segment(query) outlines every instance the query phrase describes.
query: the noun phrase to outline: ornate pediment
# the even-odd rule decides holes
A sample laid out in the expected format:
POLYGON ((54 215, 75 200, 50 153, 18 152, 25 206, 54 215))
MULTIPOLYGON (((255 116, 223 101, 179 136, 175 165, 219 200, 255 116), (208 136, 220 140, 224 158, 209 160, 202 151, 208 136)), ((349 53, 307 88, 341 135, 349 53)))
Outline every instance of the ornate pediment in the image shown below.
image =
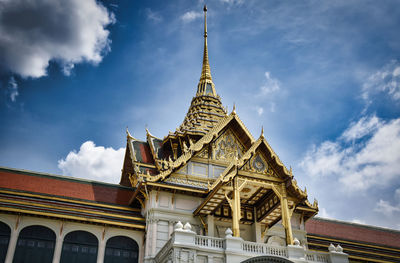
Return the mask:
POLYGON ((252 173, 254 173, 266 175, 271 177, 275 177, 279 178, 278 174, 275 172, 271 165, 260 151, 257 151, 255 155, 249 159, 246 163, 240 170, 252 173))
POLYGON ((205 159, 209 159, 210 155, 209 145, 205 145, 201 151, 194 156, 197 157, 205 159))
POLYGON ((213 143, 212 144, 213 151, 212 152, 212 158, 215 160, 220 161, 231 162, 242 157, 245 150, 244 146, 241 144, 239 140, 230 129, 228 129, 213 143))

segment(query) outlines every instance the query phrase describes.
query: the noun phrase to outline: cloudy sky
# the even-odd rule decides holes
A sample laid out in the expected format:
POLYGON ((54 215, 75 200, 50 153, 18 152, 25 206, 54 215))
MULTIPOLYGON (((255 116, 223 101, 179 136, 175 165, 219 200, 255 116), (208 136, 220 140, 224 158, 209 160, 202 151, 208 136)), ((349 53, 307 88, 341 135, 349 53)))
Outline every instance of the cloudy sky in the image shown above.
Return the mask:
MULTIPOLYGON (((256 138, 264 125, 265 136, 287 167, 291 166, 300 185, 308 187, 309 199, 318 198, 321 216, 360 223, 400 229, 400 112, 400 3, 396 1, 276 1, 208 0, 209 53, 213 79, 224 104, 231 110, 234 102, 239 116, 256 138)), ((73 176, 118 183, 126 141, 125 130, 127 126, 135 137, 145 139, 145 126, 156 136, 162 137, 182 123, 200 76, 202 56, 203 1, 159 1, 29 0, 0 0, 0 165, 10 167, 73 176)))

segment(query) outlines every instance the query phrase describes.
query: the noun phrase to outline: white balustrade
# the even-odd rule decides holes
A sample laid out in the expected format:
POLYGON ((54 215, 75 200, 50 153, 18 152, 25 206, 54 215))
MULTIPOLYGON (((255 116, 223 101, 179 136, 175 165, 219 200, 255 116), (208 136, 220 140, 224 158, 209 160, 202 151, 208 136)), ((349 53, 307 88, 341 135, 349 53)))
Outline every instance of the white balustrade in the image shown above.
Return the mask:
POLYGON ((198 235, 187 227, 188 231, 180 227, 174 232, 171 238, 158 253, 155 258, 155 262, 165 262, 161 260, 164 259, 170 254, 171 250, 185 248, 185 249, 209 251, 218 254, 224 257, 232 252, 241 254, 248 258, 265 255, 268 256, 275 256, 290 259, 299 259, 314 263, 325 263, 348 262, 347 254, 334 251, 327 253, 307 250, 298 245, 286 246, 273 246, 263 243, 259 243, 242 240, 244 239, 232 237, 220 238, 198 235), (344 257, 339 259, 333 258, 333 256, 339 256, 344 257))
POLYGON ((242 250, 248 253, 258 254, 269 255, 284 257, 287 257, 287 249, 286 247, 282 247, 272 246, 266 244, 260 243, 251 242, 247 241, 243 241, 242 244, 242 250))
POLYGON ((329 255, 326 253, 310 251, 306 251, 306 260, 309 261, 314 262, 318 262, 329 263, 329 255))
POLYGON ((221 249, 225 248, 225 240, 222 238, 217 238, 208 236, 204 236, 196 235, 195 240, 195 245, 201 246, 204 247, 217 248, 221 249))

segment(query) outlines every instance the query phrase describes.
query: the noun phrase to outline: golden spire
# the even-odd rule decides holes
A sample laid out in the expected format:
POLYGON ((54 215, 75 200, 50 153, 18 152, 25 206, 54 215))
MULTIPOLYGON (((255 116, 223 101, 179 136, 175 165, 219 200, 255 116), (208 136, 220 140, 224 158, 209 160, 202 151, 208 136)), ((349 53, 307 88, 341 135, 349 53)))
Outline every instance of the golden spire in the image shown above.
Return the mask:
POLYGON ((209 62, 208 55, 207 36, 207 18, 206 13, 207 15, 207 8, 205 4, 203 11, 204 11, 204 47, 203 60, 202 71, 200 81, 205 80, 212 80, 209 62))
POLYGON ((208 7, 204 6, 204 43, 203 62, 201 75, 196 95, 199 96, 205 95, 210 96, 217 97, 214 84, 212 80, 209 62, 208 55, 207 34, 207 8, 208 7))
MULTIPOLYGON (((215 86, 212 80, 208 57, 207 34, 207 20, 206 16, 207 8, 208 7, 204 6, 204 48, 202 70, 200 79, 197 88, 196 96, 192 98, 191 104, 184 120, 174 134, 167 135, 173 137, 186 136, 187 134, 194 135, 203 135, 210 131, 214 126, 217 123, 223 118, 227 116, 227 112, 223 107, 220 98, 216 93, 215 86)), ((196 139, 196 137, 189 137, 192 139, 196 139)))

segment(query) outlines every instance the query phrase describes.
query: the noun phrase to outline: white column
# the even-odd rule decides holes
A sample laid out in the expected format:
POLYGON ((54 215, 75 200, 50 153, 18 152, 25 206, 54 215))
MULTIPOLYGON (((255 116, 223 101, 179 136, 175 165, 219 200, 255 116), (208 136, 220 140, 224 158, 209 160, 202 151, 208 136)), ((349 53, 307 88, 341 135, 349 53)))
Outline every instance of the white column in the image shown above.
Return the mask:
POLYGON ((146 220, 146 228, 147 230, 145 234, 145 257, 151 256, 150 255, 150 245, 152 233, 151 222, 150 220, 146 220))
POLYGON ((253 225, 253 233, 255 237, 255 242, 259 243, 263 243, 263 241, 261 237, 261 231, 262 233, 261 227, 261 223, 257 222, 254 222, 253 225))
POLYGON ((215 237, 214 236, 214 216, 210 215, 208 215, 207 218, 207 236, 215 237))
POLYGON ((18 238, 18 227, 17 229, 13 228, 11 232, 10 239, 8 247, 7 254, 5 261, 5 263, 12 263, 14 254, 15 252, 17 242, 18 238))
POLYGON ((54 253, 53 258, 53 263, 59 263, 60 261, 62 249, 63 241, 63 237, 61 235, 57 235, 57 239, 56 241, 54 253))
POLYGON ((169 227, 168 225, 169 228, 168 233, 169 231, 169 236, 168 234, 169 238, 170 238, 173 232, 174 222, 173 221, 169 221, 169 227))
POLYGON ((105 248, 106 243, 104 239, 102 239, 99 243, 97 258, 97 263, 103 263, 104 260, 105 248))
POLYGON ((153 258, 156 254, 157 236, 157 228, 158 220, 154 219, 153 218, 152 229, 152 234, 151 251, 152 251, 151 255, 153 258))

